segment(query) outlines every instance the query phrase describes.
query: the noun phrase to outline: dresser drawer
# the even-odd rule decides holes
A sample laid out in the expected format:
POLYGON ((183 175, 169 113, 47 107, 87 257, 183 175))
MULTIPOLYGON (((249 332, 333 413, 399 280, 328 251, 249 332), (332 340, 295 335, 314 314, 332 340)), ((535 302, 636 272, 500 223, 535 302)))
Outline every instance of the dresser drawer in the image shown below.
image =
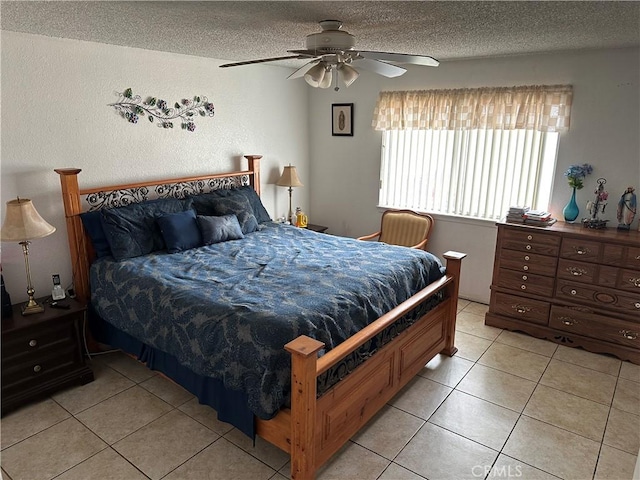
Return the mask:
POLYGON ((66 343, 75 345, 76 341, 75 318, 71 316, 56 322, 49 322, 46 327, 35 329, 25 329, 17 331, 3 333, 2 346, 2 360, 4 365, 24 355, 61 346, 66 343))
POLYGON ((631 268, 640 271, 640 247, 628 247, 626 252, 625 259, 623 265, 626 268, 631 268))
POLYGON ((559 259, 557 274, 558 278, 572 279, 573 280, 586 283, 594 283, 597 277, 599 265, 565 259, 559 259))
POLYGON ((502 247, 513 250, 526 253, 534 253, 553 256, 557 256, 559 251, 560 243, 560 237, 552 234, 539 232, 532 229, 505 229, 502 241, 502 247))
POLYGON ((560 256, 563 258, 589 262, 597 262, 601 254, 602 246, 604 244, 593 241, 570 237, 565 237, 562 241, 560 256))
POLYGON ((528 272, 520 272, 502 268, 499 271, 499 276, 497 284, 502 287, 523 292, 525 293, 549 297, 553 295, 553 291, 555 280, 550 277, 532 274, 528 272))
POLYGON ((82 363, 78 350, 73 343, 54 350, 50 350, 43 352, 36 352, 26 357, 20 357, 20 363, 7 364, 3 361, 1 377, 3 387, 2 391, 5 392, 5 387, 11 386, 17 389, 25 388, 30 385, 42 382, 59 375, 67 371, 71 371, 82 363))
POLYGON ((624 313, 629 313, 637 315, 640 321, 640 295, 634 295, 630 293, 624 293, 620 291, 603 287, 584 284, 580 284, 576 282, 558 279, 556 287, 556 298, 572 301, 572 302, 585 303, 592 306, 605 309, 615 309, 624 313))
POLYGON ((616 287, 630 292, 634 292, 638 295, 638 299, 640 302, 640 271, 622 269, 617 279, 616 287))
POLYGON ((636 348, 640 348, 640 324, 572 309, 566 307, 552 306, 550 315, 549 326, 560 330, 586 336, 636 348))
POLYGON ((556 274, 557 258, 549 256, 534 254, 528 252, 524 253, 519 251, 503 249, 501 250, 499 259, 500 267, 523 272, 554 277, 556 274))
POLYGON ((528 322, 543 325, 547 325, 550 308, 550 304, 546 302, 524 298, 518 296, 501 293, 495 293, 494 302, 491 308, 492 313, 506 316, 528 322))

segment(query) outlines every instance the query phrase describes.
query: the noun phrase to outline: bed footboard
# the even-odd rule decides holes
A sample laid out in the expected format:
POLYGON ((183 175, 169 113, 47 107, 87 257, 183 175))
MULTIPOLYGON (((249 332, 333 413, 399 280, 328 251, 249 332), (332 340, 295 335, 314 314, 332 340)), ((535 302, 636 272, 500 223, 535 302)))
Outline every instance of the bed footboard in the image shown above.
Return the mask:
POLYGON ((438 353, 453 355, 457 350, 454 345, 459 280, 461 260, 467 255, 455 252, 446 252, 447 275, 412 297, 319 359, 317 353, 325 344, 303 335, 284 346, 292 354, 292 381, 291 410, 283 410, 273 420, 257 422, 257 434, 291 454, 291 478, 298 480, 313 479, 318 468, 332 456, 438 353), (395 321, 440 291, 444 291, 445 299, 439 305, 422 316, 417 321, 328 391, 317 399, 317 378, 364 343, 378 334, 395 321))

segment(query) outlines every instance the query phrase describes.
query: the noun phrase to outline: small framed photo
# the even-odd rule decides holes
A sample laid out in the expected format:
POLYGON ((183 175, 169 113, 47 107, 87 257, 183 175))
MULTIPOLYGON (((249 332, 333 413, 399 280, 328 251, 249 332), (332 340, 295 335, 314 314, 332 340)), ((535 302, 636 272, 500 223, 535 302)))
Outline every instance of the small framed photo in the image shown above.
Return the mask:
POLYGON ((354 103, 347 103, 345 104, 332 104, 332 136, 353 136, 353 111, 354 103))

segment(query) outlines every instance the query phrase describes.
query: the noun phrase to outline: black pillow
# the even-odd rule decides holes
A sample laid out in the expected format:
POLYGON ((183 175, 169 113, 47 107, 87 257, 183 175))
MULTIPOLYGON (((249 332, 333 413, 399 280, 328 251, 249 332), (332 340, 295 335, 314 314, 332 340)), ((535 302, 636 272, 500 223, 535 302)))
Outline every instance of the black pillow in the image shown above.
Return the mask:
POLYGON ((193 197, 193 205, 198 215, 209 216, 219 216, 231 214, 235 214, 238 218, 243 234, 247 234, 258 230, 258 223, 252 209, 250 204, 245 195, 239 194, 229 196, 221 197, 213 192, 210 194, 206 194, 193 197))
POLYGON ((179 199, 169 198, 149 201, 117 208, 101 210, 101 217, 104 231, 110 246, 113 257, 118 260, 134 257, 165 249, 165 243, 156 220, 159 217, 166 214, 175 213, 191 209, 192 199, 179 199))

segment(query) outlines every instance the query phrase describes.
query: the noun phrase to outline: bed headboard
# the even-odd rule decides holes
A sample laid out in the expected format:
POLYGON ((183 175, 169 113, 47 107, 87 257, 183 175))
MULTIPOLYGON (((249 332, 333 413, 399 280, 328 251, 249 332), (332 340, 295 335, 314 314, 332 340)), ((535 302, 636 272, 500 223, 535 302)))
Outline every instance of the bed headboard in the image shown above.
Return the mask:
POLYGON ((116 207, 158 198, 176 197, 177 198, 204 193, 223 188, 229 188, 246 185, 251 185, 259 196, 260 192, 260 163, 261 155, 244 155, 248 162, 247 170, 200 176, 157 180, 126 184, 105 186, 83 189, 79 189, 78 176, 82 169, 73 168, 55 169, 60 177, 62 195, 67 228, 74 286, 78 300, 86 304, 90 301, 89 268, 95 257, 95 253, 83 226, 80 214, 84 212, 116 207))

